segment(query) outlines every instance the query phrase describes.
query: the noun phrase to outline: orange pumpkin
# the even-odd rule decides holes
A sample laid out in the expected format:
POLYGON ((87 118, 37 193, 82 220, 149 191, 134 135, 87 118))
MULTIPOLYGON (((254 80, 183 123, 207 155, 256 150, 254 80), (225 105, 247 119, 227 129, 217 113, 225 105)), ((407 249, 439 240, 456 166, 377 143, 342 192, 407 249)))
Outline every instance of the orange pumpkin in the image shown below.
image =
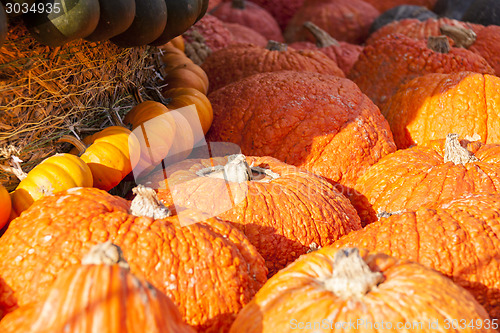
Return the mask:
POLYGON ((324 179, 306 171, 281 162, 271 157, 247 157, 239 154, 220 158, 187 160, 155 173, 147 178, 158 190, 158 197, 168 206, 173 205, 202 211, 230 222, 244 233, 265 259, 270 276, 309 250, 313 245, 322 246, 330 244, 341 236, 361 228, 358 216, 349 201, 324 179))
POLYGON ((438 140, 403 150, 399 150, 392 154, 387 155, 365 172, 358 180, 354 188, 354 194, 351 199, 364 225, 377 221, 379 216, 404 211, 413 211, 422 206, 427 207, 432 206, 441 201, 446 200, 469 193, 494 193, 500 189, 500 145, 485 145, 479 142, 471 142, 467 140, 459 141, 457 134, 450 134, 446 140, 438 140))
POLYGON ((500 93, 500 78, 492 75, 469 72, 457 72, 459 73, 443 74, 433 73, 416 78, 399 88, 395 94, 385 103, 381 111, 388 121, 392 131, 396 145, 401 149, 432 140, 445 138, 448 133, 458 133, 461 137, 478 135, 482 143, 500 143, 500 93))
POLYGON ((250 303, 241 310, 231 328, 230 333, 291 333, 299 330, 321 332, 377 332, 402 330, 408 332, 449 332, 445 324, 451 327, 452 317, 470 323, 477 323, 478 327, 462 326, 461 332, 497 332, 492 328, 493 323, 485 310, 470 293, 439 273, 417 263, 392 257, 385 254, 354 248, 335 249, 330 247, 326 247, 303 256, 270 279, 259 291, 250 303))
POLYGON ((4 225, 8 222, 10 214, 11 214, 12 205, 10 196, 6 188, 1 184, 0 185, 0 229, 4 227, 4 225))
POLYGON ((36 201, 47 195, 50 195, 68 189, 75 187, 93 187, 93 181, 92 172, 86 163, 80 158, 71 154, 57 154, 47 158, 30 171, 24 179, 19 184, 12 194, 12 213, 16 216, 20 214, 28 208, 36 201))
POLYGON ((175 67, 167 70, 164 80, 162 81, 162 85, 166 85, 165 86, 164 90, 175 88, 180 88, 189 87, 194 88, 198 90, 204 94, 207 94, 208 90, 209 82, 207 75, 203 69, 199 66, 191 62, 186 62, 175 67))
POLYGON ((82 265, 73 265, 62 271, 47 292, 47 296, 33 304, 22 307, 7 315, 0 323, 0 331, 7 333, 21 332, 30 333, 48 333, 69 331, 74 333, 97 332, 122 333, 144 332, 159 333, 195 333, 194 329, 185 324, 177 308, 167 296, 148 282, 138 278, 129 272, 129 266, 124 258, 120 248, 107 242, 96 246, 84 257, 82 265))
POLYGON ((77 188, 46 197, 36 202, 19 217, 11 222, 0 243, 0 269, 3 282, 12 289, 12 293, 0 293, 0 307, 12 311, 16 304, 23 306, 46 296, 49 287, 66 267, 80 262, 91 246, 108 240, 121 247, 134 275, 149 282, 172 299, 181 313, 184 320, 200 332, 227 330, 238 312, 253 296, 266 280, 267 271, 263 259, 242 233, 228 223, 187 210, 173 216, 168 216, 170 212, 160 205, 153 191, 141 187, 135 191, 139 193, 132 203, 96 188, 77 188))

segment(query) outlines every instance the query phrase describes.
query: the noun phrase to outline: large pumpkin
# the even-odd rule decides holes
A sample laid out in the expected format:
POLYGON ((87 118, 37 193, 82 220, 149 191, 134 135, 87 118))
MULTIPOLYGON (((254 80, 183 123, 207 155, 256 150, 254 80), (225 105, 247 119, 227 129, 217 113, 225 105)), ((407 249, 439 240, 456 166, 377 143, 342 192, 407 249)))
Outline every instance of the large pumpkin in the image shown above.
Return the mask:
POLYGON ((373 22, 379 15, 379 11, 370 4, 361 0, 315 0, 311 1, 305 1, 302 7, 295 13, 294 17, 290 20, 284 33, 285 40, 289 43, 304 40, 315 41, 303 26, 303 22, 310 21, 326 31, 337 40, 344 41, 356 44, 361 44, 368 37, 370 27, 373 22))
POLYGON ((16 216, 28 208, 36 201, 46 196, 75 187, 93 187, 93 181, 92 172, 86 163, 79 157, 69 154, 57 154, 47 158, 30 171, 20 183, 12 194, 12 213, 16 216))
POLYGON ((485 27, 476 33, 476 39, 474 43, 468 49, 479 54, 494 68, 496 76, 500 76, 500 26, 496 25, 491 25, 486 27, 485 27))
POLYGON ((418 40, 396 33, 380 39, 364 48, 348 75, 371 100, 380 108, 397 90, 400 86, 419 76, 430 73, 450 73, 462 71, 469 71, 494 75, 494 71, 484 58, 466 49, 448 46, 446 37, 429 38, 430 41, 418 40), (438 40, 436 46, 429 43, 438 40))
POLYGON ((214 120, 207 136, 207 141, 219 141, 233 142, 240 146, 242 154, 258 156, 272 156, 286 163, 302 167, 312 172, 323 176, 333 182, 340 183, 339 189, 344 193, 348 194, 358 177, 371 165, 396 149, 387 123, 377 108, 359 89, 352 81, 336 76, 307 72, 282 71, 257 74, 225 86, 209 95, 214 112, 214 120))
POLYGON ((263 35, 266 39, 280 42, 284 41, 279 25, 270 13, 266 10, 253 2, 244 0, 230 0, 232 1, 223 2, 210 13, 224 22, 238 23, 253 29, 263 35))
POLYGON ((289 333, 299 330, 315 332, 381 332, 385 331, 426 332, 449 332, 452 328, 452 319, 462 320, 460 332, 497 332, 492 328, 493 323, 484 309, 473 297, 470 293, 435 271, 413 262, 397 259, 384 254, 351 248, 336 249, 327 247, 304 256, 277 274, 266 283, 253 299, 239 314, 231 329, 231 333, 289 333), (472 328, 463 322, 477 324, 472 328))
POLYGON ((244 233, 265 259, 271 276, 303 254, 310 250, 311 246, 324 246, 330 244, 341 236, 361 228, 358 216, 348 200, 323 178, 269 157, 245 157, 241 155, 232 155, 233 160, 225 157, 206 159, 187 160, 160 171, 147 179, 158 189, 158 196, 167 205, 196 209, 229 221, 244 233), (231 174, 231 168, 240 171, 231 174))
POLYGON ((336 242, 333 247, 357 246, 405 259, 417 261, 421 264, 439 271, 472 293, 476 300, 484 306, 492 318, 500 319, 500 249, 500 239, 498 231, 500 227, 500 194, 468 194, 456 199, 447 200, 432 208, 421 207, 413 211, 398 213, 371 224, 359 231, 352 233, 336 242))
POLYGON ((401 87, 385 104, 381 111, 389 122, 397 146, 401 149, 432 140, 442 139, 449 133, 458 133, 461 137, 479 135, 480 141, 484 143, 500 143, 500 93, 500 80, 498 76, 468 72, 460 72, 448 74, 428 74, 414 79, 401 87))
POLYGON ((250 0, 264 8, 275 18, 279 25, 282 30, 285 29, 289 21, 300 7, 302 6, 305 0, 250 0))
POLYGON ((232 34, 233 43, 253 44, 264 47, 267 45, 268 41, 264 36, 251 28, 237 23, 231 23, 225 22, 224 25, 232 34))
POLYGON ((210 82, 210 91, 214 91, 228 84, 257 73, 272 72, 284 70, 289 70, 305 72, 315 72, 325 74, 329 74, 344 77, 342 70, 337 66, 336 62, 321 52, 312 50, 297 51, 288 47, 284 44, 277 43, 270 41, 266 48, 249 44, 237 44, 231 45, 223 49, 212 53, 206 60, 202 66, 207 75, 210 82))
POLYGON ((0 308, 17 304, 23 306, 45 296, 49 287, 64 268, 80 262, 91 246, 108 240, 121 247, 133 274, 148 281, 171 298, 178 307, 185 321, 200 331, 226 331, 236 314, 252 297, 266 280, 267 271, 263 259, 243 234, 226 222, 186 210, 179 215, 168 217, 168 210, 160 206, 154 192, 143 188, 137 190, 139 194, 132 203, 94 188, 77 188, 41 199, 19 217, 11 222, 0 243, 0 268, 2 280, 14 293, 0 294, 0 308))
POLYGON ((422 206, 431 206, 438 202, 456 197, 468 193, 486 193, 497 192, 500 187, 500 145, 486 145, 466 140, 459 141, 457 134, 449 134, 446 140, 438 140, 403 150, 398 151, 383 158, 358 179, 352 200, 364 225, 376 221, 379 216, 402 211, 412 211, 422 206))
POLYGON ((129 272, 129 266, 124 258, 120 248, 107 242, 95 246, 83 259, 83 264, 70 266, 61 273, 47 291, 47 296, 33 304, 19 308, 0 321, 0 330, 5 333, 23 332, 28 333, 48 333, 69 331, 73 333, 99 332, 120 333, 148 332, 155 333, 195 333, 194 329, 184 323, 177 308, 167 296, 148 282, 138 278, 129 272))

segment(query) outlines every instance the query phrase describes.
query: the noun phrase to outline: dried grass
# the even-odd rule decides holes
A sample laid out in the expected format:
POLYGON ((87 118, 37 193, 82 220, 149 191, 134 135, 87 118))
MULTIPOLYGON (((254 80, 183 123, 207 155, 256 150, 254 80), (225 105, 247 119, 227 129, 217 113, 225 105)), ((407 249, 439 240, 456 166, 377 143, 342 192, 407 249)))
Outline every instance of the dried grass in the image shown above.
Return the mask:
POLYGON ((112 124, 113 113, 122 116, 136 103, 132 92, 143 94, 146 100, 157 82, 159 64, 157 48, 147 47, 122 49, 109 42, 90 43, 81 39, 57 48, 50 48, 42 45, 32 38, 22 23, 18 21, 11 23, 8 39, 0 50, 0 182, 10 190, 14 189, 18 181, 11 168, 12 156, 16 156, 23 160, 21 166, 26 173, 45 158, 55 153, 67 151, 69 146, 55 143, 62 135, 71 133, 81 136, 85 136, 112 124))

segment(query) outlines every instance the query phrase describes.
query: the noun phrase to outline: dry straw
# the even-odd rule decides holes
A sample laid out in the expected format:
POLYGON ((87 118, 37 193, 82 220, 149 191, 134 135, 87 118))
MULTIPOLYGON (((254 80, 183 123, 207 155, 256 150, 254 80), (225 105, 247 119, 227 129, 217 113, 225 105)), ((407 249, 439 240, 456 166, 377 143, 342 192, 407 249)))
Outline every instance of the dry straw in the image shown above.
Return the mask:
POLYGON ((62 135, 70 134, 84 137, 112 124, 117 115, 122 116, 136 103, 138 91, 146 97, 153 91, 159 76, 158 49, 149 47, 131 48, 120 48, 109 42, 92 43, 82 40, 72 42, 61 47, 51 48, 42 45, 31 37, 21 21, 10 23, 8 39, 0 50, 0 182, 12 191, 19 182, 16 176, 15 160, 20 157, 22 169, 27 172, 47 157, 55 153, 67 151, 70 147, 56 142, 62 135))

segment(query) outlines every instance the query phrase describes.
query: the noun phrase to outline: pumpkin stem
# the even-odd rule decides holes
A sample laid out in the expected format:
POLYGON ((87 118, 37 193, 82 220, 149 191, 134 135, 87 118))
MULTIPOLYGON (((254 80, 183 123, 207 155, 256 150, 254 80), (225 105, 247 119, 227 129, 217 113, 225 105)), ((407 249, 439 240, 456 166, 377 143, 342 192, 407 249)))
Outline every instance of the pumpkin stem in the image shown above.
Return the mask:
POLYGON ((269 40, 267 46, 266 44, 266 49, 270 50, 271 51, 278 51, 282 52, 287 51, 288 45, 284 43, 281 43, 277 41, 271 40, 269 40))
POLYGON ((225 179, 226 181, 240 183, 248 181, 260 181, 254 176, 254 172, 261 175, 266 175, 271 178, 268 180, 262 180, 262 182, 269 182, 280 177, 281 176, 275 173, 270 170, 259 167, 256 167, 248 165, 245 155, 240 154, 229 155, 227 164, 223 166, 219 165, 202 169, 196 172, 198 176, 214 178, 225 179))
POLYGON ((137 196, 132 200, 130 208, 130 213, 136 216, 149 217, 155 219, 162 219, 172 215, 168 208, 164 206, 158 198, 156 192, 152 188, 146 187, 142 185, 139 185, 131 190, 137 196))
POLYGON ((448 38, 445 36, 430 36, 428 39, 427 43, 427 47, 435 52, 444 53, 444 54, 449 53, 450 49, 451 49, 448 38))
POLYGON ((338 297, 344 299, 348 299, 354 297, 360 298, 365 295, 385 280, 382 272, 373 272, 360 255, 358 248, 344 248, 335 253, 332 275, 325 283, 325 288, 333 293, 338 297))
POLYGON ((77 138, 70 135, 63 135, 56 141, 57 143, 62 142, 69 143, 73 145, 78 151, 78 156, 80 156, 85 152, 88 147, 80 140, 77 138))
POLYGON ((464 164, 478 161, 479 159, 476 157, 469 151, 461 145, 458 139, 459 135, 455 133, 451 133, 446 136, 445 146, 444 161, 445 163, 450 161, 457 165, 460 164, 464 165, 464 164))
POLYGON ((112 243, 109 239, 108 241, 93 246, 90 250, 88 254, 83 257, 82 262, 83 265, 117 265, 125 269, 129 270, 130 268, 128 263, 125 259, 122 251, 120 247, 112 243))
POLYGON ((444 25, 440 27, 440 33, 452 39, 455 45, 455 46, 463 48, 469 48, 476 41, 477 35, 473 30, 462 27, 455 26, 449 25, 444 25))
POLYGON ((245 0, 232 0, 232 8, 241 9, 239 10, 244 10, 245 8, 245 0))
POLYGON ((303 25, 308 31, 310 31, 316 40, 316 44, 319 48, 323 48, 331 46, 340 46, 339 42, 325 31, 310 21, 306 21, 303 25))

